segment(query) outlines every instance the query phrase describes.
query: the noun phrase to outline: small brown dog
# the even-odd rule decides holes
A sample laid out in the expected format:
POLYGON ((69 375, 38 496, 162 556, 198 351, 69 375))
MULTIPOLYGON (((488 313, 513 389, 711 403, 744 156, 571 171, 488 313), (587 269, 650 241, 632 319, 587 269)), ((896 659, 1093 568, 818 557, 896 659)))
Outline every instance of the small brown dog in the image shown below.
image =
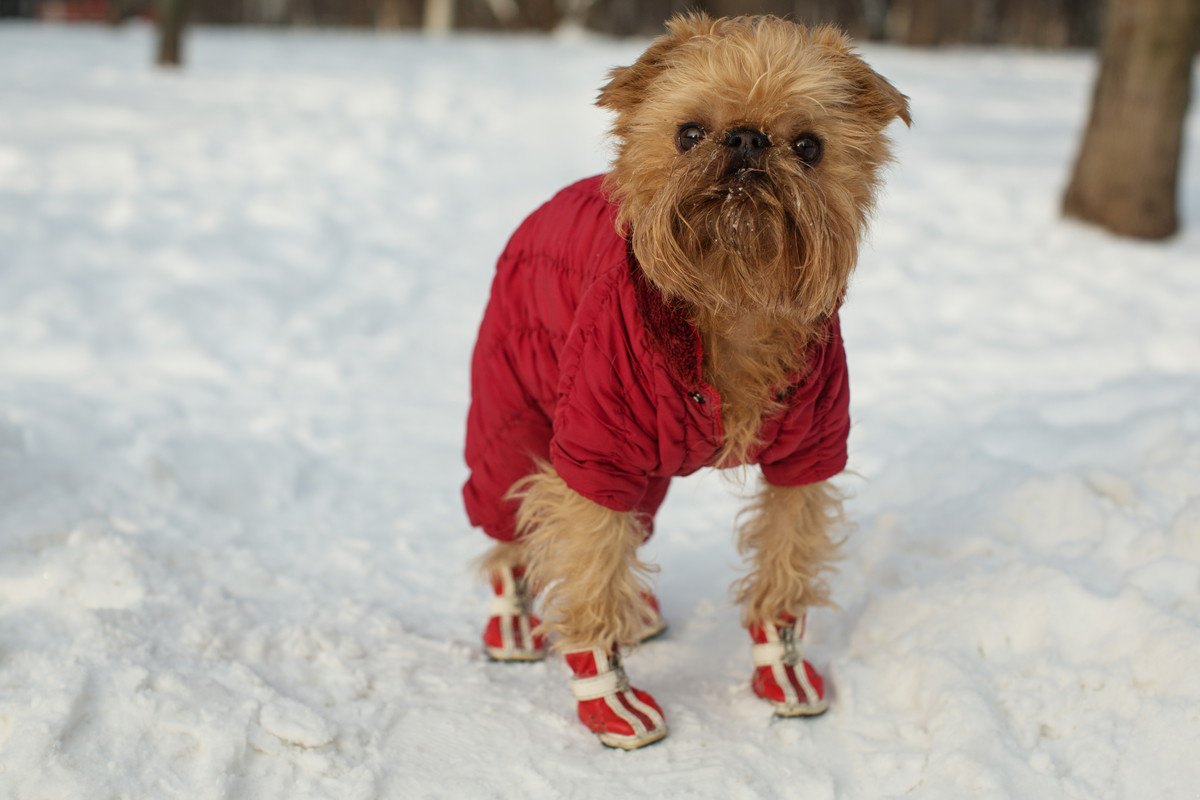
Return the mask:
POLYGON ((753 643, 753 690, 784 716, 813 715, 828 708, 822 678, 800 654, 806 608, 829 603, 823 574, 836 551, 830 527, 841 517, 840 494, 826 481, 845 467, 849 393, 838 314, 890 149, 884 130, 897 117, 909 124, 908 99, 859 59, 842 31, 767 17, 712 19, 702 14, 677 17, 634 65, 614 70, 598 104, 615 112, 618 153, 610 174, 566 189, 525 221, 502 256, 474 356, 466 457, 472 473, 464 492, 470 518, 498 541, 483 561, 496 594, 484 638, 489 654, 504 661, 541 658, 549 634, 567 657, 581 720, 607 745, 632 749, 661 739, 667 731, 661 710, 649 694, 629 686, 617 652, 663 628, 638 553, 671 478, 707 466, 761 465, 764 481, 741 526, 737 543, 751 564, 736 590, 753 643), (531 614, 531 602, 540 592, 545 623, 531 614))

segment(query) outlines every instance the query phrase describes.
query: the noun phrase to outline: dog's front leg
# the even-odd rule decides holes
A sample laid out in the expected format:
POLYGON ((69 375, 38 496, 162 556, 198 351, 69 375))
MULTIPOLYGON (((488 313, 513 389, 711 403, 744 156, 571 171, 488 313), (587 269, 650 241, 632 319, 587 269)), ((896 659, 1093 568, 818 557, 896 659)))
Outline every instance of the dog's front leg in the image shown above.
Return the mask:
POLYGON ((562 652, 575 677, 572 681, 580 718, 606 745, 631 749, 656 741, 667 734, 661 710, 649 694, 630 687, 620 661, 619 647, 639 642, 646 628, 648 587, 644 578, 652 569, 638 558, 637 551, 647 533, 633 512, 615 512, 574 493, 548 464, 517 484, 510 496, 519 500, 518 526, 531 582, 541 590, 545 633, 556 635, 555 649, 562 652))
POLYGON ((748 510, 738 536, 738 550, 750 560, 750 572, 736 583, 736 596, 743 609, 743 621, 752 636, 755 670, 752 686, 756 694, 773 703, 779 716, 815 715, 824 712, 828 706, 824 683, 818 672, 802 657, 801 642, 804 633, 806 612, 809 607, 829 604, 829 588, 823 576, 837 554, 838 542, 830 535, 842 517, 841 494, 828 482, 792 487, 775 486, 764 482, 748 510))

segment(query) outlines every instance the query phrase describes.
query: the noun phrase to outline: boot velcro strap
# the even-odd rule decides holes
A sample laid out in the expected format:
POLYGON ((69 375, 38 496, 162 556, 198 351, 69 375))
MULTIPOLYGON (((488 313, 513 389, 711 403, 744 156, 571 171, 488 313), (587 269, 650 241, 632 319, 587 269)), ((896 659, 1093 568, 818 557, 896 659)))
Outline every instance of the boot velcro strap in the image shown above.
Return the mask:
POLYGON ((584 701, 597 699, 627 690, 629 686, 627 677, 623 670, 612 670, 592 677, 574 678, 570 681, 571 689, 577 701, 584 701))
POLYGON ((527 613, 523 605, 517 596, 509 594, 504 595, 495 595, 491 600, 489 611, 491 616, 520 616, 527 613))
POLYGON ((790 648, 786 646, 784 642, 768 642, 764 643, 757 643, 752 646, 753 661, 756 666, 770 666, 778 664, 794 664, 800 661, 799 648, 794 646, 790 648))

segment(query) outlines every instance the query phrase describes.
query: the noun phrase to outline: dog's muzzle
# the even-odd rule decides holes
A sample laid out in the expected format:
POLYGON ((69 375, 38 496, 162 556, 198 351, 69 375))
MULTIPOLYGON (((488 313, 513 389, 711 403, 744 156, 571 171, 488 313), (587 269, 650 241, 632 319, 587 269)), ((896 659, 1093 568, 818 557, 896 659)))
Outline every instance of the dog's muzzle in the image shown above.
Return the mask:
POLYGON ((724 145, 732 150, 726 174, 732 174, 758 166, 765 152, 771 145, 769 136, 765 133, 756 129, 747 127, 741 127, 728 130, 722 142, 724 145))

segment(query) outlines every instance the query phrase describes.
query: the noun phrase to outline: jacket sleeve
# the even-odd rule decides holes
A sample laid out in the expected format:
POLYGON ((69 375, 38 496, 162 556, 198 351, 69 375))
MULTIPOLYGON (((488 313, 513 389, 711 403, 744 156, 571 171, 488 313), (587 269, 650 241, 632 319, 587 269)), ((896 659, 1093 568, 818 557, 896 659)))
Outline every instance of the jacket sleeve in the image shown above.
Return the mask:
POLYGON ((597 504, 616 511, 635 510, 646 493, 657 459, 656 437, 648 425, 653 424, 655 408, 638 361, 630 346, 616 291, 597 286, 595 296, 585 299, 587 308, 568 337, 560 361, 559 388, 549 455, 556 471, 572 489, 597 504))
POLYGON ((759 457, 763 476, 769 483, 780 486, 800 486, 827 480, 845 469, 847 462, 847 442, 850 429, 848 372, 844 347, 836 320, 829 340, 823 347, 817 364, 809 380, 813 382, 805 388, 806 400, 793 409, 777 442, 759 457))

